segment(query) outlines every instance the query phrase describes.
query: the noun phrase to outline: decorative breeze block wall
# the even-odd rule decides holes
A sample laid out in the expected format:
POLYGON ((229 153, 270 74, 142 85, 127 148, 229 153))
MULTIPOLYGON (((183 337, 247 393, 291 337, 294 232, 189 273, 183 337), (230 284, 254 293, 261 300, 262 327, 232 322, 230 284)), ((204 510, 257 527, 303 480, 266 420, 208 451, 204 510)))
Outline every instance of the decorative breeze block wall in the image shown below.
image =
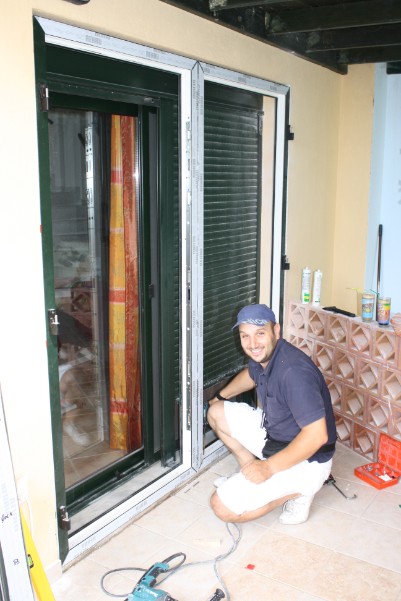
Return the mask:
POLYGON ((291 301, 288 306, 286 339, 311 357, 323 374, 329 389, 336 419, 337 433, 340 441, 368 459, 376 462, 377 458, 380 432, 384 432, 396 439, 401 440, 401 338, 397 336, 391 326, 381 327, 376 322, 366 323, 358 317, 352 318, 329 312, 309 304, 291 301))

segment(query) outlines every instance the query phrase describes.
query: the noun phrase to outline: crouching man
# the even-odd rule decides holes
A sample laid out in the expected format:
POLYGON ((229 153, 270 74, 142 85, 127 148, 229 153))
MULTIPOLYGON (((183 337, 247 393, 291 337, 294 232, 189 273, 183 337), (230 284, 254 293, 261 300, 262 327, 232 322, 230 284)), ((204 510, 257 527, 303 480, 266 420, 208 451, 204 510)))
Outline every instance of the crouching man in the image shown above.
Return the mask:
POLYGON ((242 308, 233 329, 238 328, 242 349, 249 358, 248 367, 236 375, 210 402, 208 421, 215 433, 238 460, 241 471, 228 478, 220 478, 210 504, 218 517, 227 522, 245 522, 259 518, 279 506, 284 505, 279 520, 281 524, 298 524, 307 521, 312 500, 330 474, 336 439, 335 422, 330 395, 322 374, 307 355, 280 337, 280 327, 272 310, 265 305, 255 304, 242 308), (256 387, 259 408, 255 409, 244 403, 229 402, 237 396, 256 387))

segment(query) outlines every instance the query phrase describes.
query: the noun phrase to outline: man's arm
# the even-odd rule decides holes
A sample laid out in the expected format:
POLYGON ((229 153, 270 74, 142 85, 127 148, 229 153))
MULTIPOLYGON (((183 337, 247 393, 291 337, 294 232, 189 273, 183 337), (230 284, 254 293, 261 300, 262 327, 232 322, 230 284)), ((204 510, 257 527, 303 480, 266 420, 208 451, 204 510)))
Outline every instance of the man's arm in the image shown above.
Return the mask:
MULTIPOLYGON (((255 383, 249 374, 248 368, 246 368, 238 373, 224 388, 219 391, 221 395, 228 400, 235 397, 240 394, 247 391, 251 390, 255 387, 255 383)), ((209 401, 210 406, 211 405, 219 400, 215 397, 209 401)))
POLYGON ((328 438, 326 423, 326 418, 324 417, 304 427, 288 446, 271 457, 263 461, 259 460, 254 460, 242 468, 241 471, 248 480, 255 483, 260 483, 266 480, 276 473, 287 469, 300 462, 309 458, 323 445, 327 442, 328 438))

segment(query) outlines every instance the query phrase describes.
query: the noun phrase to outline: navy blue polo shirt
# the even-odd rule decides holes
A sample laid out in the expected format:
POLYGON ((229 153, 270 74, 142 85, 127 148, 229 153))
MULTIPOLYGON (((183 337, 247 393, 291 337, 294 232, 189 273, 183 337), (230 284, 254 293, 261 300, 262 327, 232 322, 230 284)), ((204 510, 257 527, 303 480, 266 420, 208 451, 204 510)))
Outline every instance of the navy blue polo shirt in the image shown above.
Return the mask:
MULTIPOLYGON (((269 437, 275 440, 284 441, 292 441, 302 428, 326 416, 328 436, 328 443, 334 443, 336 439, 336 433, 335 420, 330 395, 322 374, 310 358, 302 351, 283 339, 279 339, 270 361, 265 369, 258 363, 250 359, 248 364, 249 374, 256 384, 258 397, 264 413, 264 426, 269 437)), ((315 453, 308 461, 326 462, 333 456, 333 452, 315 453)))

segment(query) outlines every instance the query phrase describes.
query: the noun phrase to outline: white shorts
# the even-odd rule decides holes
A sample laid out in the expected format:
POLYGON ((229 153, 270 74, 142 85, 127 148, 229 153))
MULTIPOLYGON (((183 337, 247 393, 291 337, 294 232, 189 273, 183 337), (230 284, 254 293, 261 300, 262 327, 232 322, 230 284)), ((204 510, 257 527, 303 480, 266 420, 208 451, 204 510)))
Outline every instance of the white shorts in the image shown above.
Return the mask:
MULTIPOLYGON (((237 515, 260 508, 270 502, 296 493, 309 496, 313 495, 319 490, 330 475, 332 463, 331 459, 324 463, 303 461, 286 470, 277 473, 264 482, 257 484, 250 482, 240 473, 233 475, 217 489, 217 494, 224 505, 230 510, 237 515)), ((263 459, 262 451, 265 444, 265 431, 262 425, 262 410, 254 409, 247 404, 227 401, 224 404, 225 415, 232 437, 236 439, 256 457, 263 459)))

